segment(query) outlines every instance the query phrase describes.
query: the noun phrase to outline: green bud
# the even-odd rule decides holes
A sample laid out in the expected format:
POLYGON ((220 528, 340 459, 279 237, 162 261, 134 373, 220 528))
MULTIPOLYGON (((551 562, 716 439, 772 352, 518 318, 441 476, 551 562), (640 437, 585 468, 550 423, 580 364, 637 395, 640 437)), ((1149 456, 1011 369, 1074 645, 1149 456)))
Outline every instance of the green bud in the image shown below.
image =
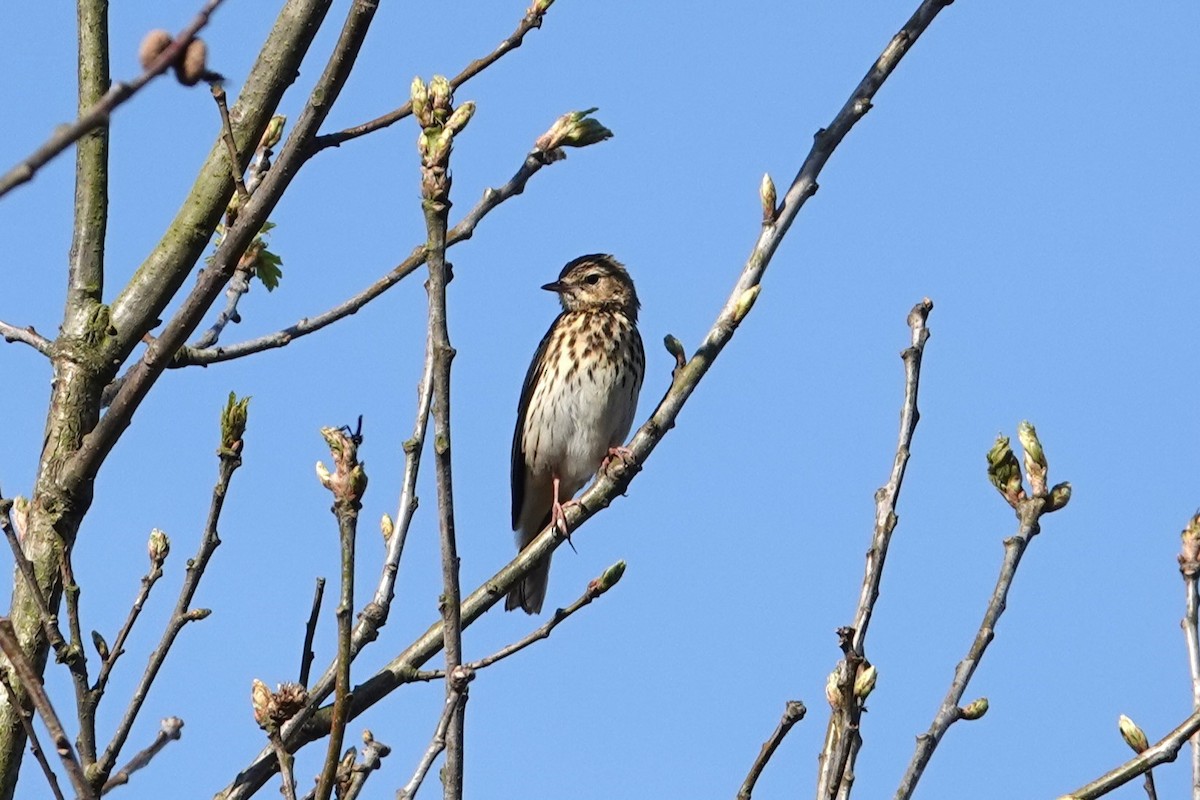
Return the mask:
POLYGON ((1066 506, 1070 499, 1072 492, 1072 488, 1070 482, 1061 482, 1050 489, 1044 509, 1044 513, 1050 513, 1061 509, 1066 506))
POLYGON ((1181 534, 1182 548, 1180 559, 1180 566, 1186 576, 1193 577, 1200 569, 1200 510, 1189 519, 1181 534))
POLYGON ((236 455, 240 453, 242 448, 242 441, 247 423, 249 396, 238 399, 234 392, 230 392, 227 402, 221 413, 221 447, 218 453, 236 455))
POLYGON ((838 711, 842 709, 844 702, 840 686, 840 669, 836 668, 829 674, 825 687, 825 691, 827 700, 834 711, 838 711))
POLYGON ((760 197, 762 208, 762 219, 764 225, 768 225, 773 224, 778 214, 777 207, 777 198, 775 186, 769 174, 765 173, 760 186, 760 197))
POLYGON ((149 536, 147 546, 148 555, 153 565, 160 567, 165 561, 169 553, 170 547, 170 541, 167 535, 159 529, 153 528, 149 536))
POLYGON ((1147 738, 1143 730, 1127 716, 1123 714, 1119 716, 1118 723, 1119 730, 1124 741, 1133 749, 1135 753, 1141 753, 1149 748, 1149 744, 1147 738))
POLYGON ((676 369, 682 368, 686 364, 687 360, 685 350, 681 341, 671 334, 667 334, 664 338, 664 345, 667 351, 672 355, 676 362, 676 369))
POLYGON ((1044 468, 1047 464, 1043 449, 1034 427, 1029 421, 1022 421, 1018 427, 1018 438, 1027 458, 1044 468))
POLYGON ((287 120, 286 115, 276 115, 271 118, 260 140, 259 147, 265 149, 274 147, 281 140, 282 132, 287 120))
POLYGON ((605 570, 600 577, 596 580, 598 590, 601 594, 607 591, 617 584, 621 580, 626 569, 626 562, 622 560, 617 562, 605 570))
POLYGON ((1029 480, 1034 495, 1046 495, 1046 487, 1048 467, 1046 458, 1041 444, 1033 425, 1027 421, 1022 421, 1018 427, 1018 438, 1024 451, 1024 461, 1026 474, 1029 480))
POLYGON ((93 630, 91 634, 94 646, 99 656, 102 660, 108 660, 110 653, 109 648, 107 643, 103 636, 97 631, 93 630))
POLYGON ((328 489, 332 489, 332 474, 319 459, 315 466, 316 473, 322 486, 328 489))
POLYGON ((964 707, 960 708, 960 719, 971 721, 976 720, 984 716, 989 708, 989 703, 987 697, 981 697, 973 701, 964 707))
POLYGON ((854 685, 854 694, 857 699, 864 700, 868 697, 875 687, 877 680, 877 668, 873 665, 868 665, 859 670, 854 685))
POLYGON ((589 116, 598 109, 594 107, 583 111, 570 112, 559 117, 549 130, 535 141, 535 149, 549 153, 562 147, 585 147, 612 137, 613 133, 599 122, 589 116))
POLYGON ((986 456, 988 464, 988 475, 990 480, 1010 504, 1015 504, 1024 494, 1021 484, 1021 474, 1019 464, 1011 448, 1008 437, 999 434, 993 446, 986 456))
POLYGON ((468 101, 457 107, 452 113, 446 122, 445 128, 453 134, 457 134, 465 128, 475 112, 476 108, 476 104, 472 101, 468 101))
POLYGON ((388 513, 383 513, 380 524, 383 537, 385 541, 389 541, 394 532, 394 522, 388 513))
POLYGON ((431 123, 432 119, 430 111, 429 94, 428 88, 424 81, 418 76, 413 79, 410 89, 410 95, 413 113, 421 126, 425 127, 431 123))
POLYGON ((761 290, 761 285, 755 285, 744 291, 739 298, 734 309, 733 320, 736 324, 740 324, 752 308, 761 290))

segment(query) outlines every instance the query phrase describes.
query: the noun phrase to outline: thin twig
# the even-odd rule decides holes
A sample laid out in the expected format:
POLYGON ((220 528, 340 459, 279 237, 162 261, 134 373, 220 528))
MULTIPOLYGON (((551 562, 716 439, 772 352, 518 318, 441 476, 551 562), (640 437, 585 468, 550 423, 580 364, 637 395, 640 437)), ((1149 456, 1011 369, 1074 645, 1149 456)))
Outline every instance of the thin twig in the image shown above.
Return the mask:
POLYGON ((43 722, 78 797, 92 799, 95 795, 85 776, 67 735, 46 693, 36 669, 23 652, 10 620, 4 616, 0 621, 0 648, 8 660, 15 675, 43 722))
POLYGON ((1001 569, 978 631, 965 658, 958 663, 951 685, 928 731, 918 735, 916 749, 895 796, 896 800, 908 800, 912 795, 933 753, 950 726, 962 718, 961 700, 971 679, 995 633, 996 626, 1006 607, 1007 596, 1023 555, 1031 540, 1040 530, 1039 519, 1046 505, 1045 495, 1022 499, 1016 508, 1019 524, 1016 534, 1004 540, 1004 557, 1001 569))
MULTIPOLYGON (((445 259, 451 180, 449 168, 451 140, 456 134, 452 121, 461 113, 453 113, 450 89, 443 78, 435 78, 430 85, 422 107, 416 108, 417 117, 423 127, 421 142, 421 186, 427 234, 426 253, 429 275, 426 285, 428 296, 428 348, 433 357, 432 386, 433 390, 434 450, 443 587, 438 603, 442 618, 447 697, 458 697, 456 708, 446 732, 446 758, 442 778, 445 800, 462 800, 464 747, 464 712, 467 693, 465 681, 459 686, 455 682, 462 660, 462 639, 460 565, 456 544, 453 491, 451 421, 451 366, 455 353, 449 338, 447 315, 447 285, 450 279, 450 266, 445 259)), ((473 106, 464 106, 458 112, 470 112, 473 106)))
MULTIPOLYGON (((520 47, 526 34, 535 29, 540 28, 545 14, 553 0, 532 0, 531 7, 527 11, 516 29, 489 54, 472 62, 450 81, 451 88, 456 89, 478 74, 512 50, 520 47)), ((396 109, 371 121, 337 132, 317 137, 312 144, 310 156, 326 148, 339 146, 344 142, 360 137, 389 126, 411 115, 413 105, 409 102, 396 109)))
POLYGON ((1161 764, 1173 762, 1186 741, 1200 730, 1200 709, 1198 709, 1160 741, 1109 772, 1072 792, 1061 796, 1058 800, 1094 800, 1108 793, 1161 764))
POLYGON ((445 703, 430 744, 422 756, 412 776, 406 785, 397 792, 397 800, 412 800, 418 791, 435 759, 445 749, 447 730, 455 713, 458 703, 458 697, 453 693, 446 697, 445 703))
POLYGON ((366 730, 363 735, 364 745, 361 761, 352 767, 350 778, 340 800, 355 800, 361 793, 370 774, 382 767, 382 759, 390 755, 391 749, 388 745, 376 740, 370 730, 366 730))
POLYGON ((56 800, 65 800, 60 787, 57 777, 46 758, 45 753, 39 742, 35 729, 30 719, 31 713, 22 706, 5 672, 0 671, 0 685, 3 685, 9 703, 17 712, 29 744, 30 751, 41 768, 46 779, 56 800))
POLYGON ((73 143, 94 129, 106 123, 111 113, 120 105, 128 100, 151 80, 164 72, 172 65, 194 37, 207 23, 211 15, 224 0, 208 0, 197 15, 138 77, 127 83, 119 82, 113 85, 98 102, 72 123, 62 126, 36 150, 0 178, 0 197, 22 184, 31 180, 38 170, 73 143))
POLYGON ((751 800, 752 792, 759 777, 776 750, 793 726, 803 719, 806 713, 806 706, 800 701, 791 700, 787 702, 781 719, 775 730, 762 746, 758 755, 754 761, 739 791, 736 796, 737 800, 751 800))
POLYGON ((286 800, 296 800, 296 783, 293 770, 294 758, 287 750, 281 738, 277 726, 267 730, 270 745, 276 756, 279 765, 281 777, 281 792, 286 800))
POLYGON ((337 621, 337 644, 335 664, 335 695, 326 758, 318 779, 315 800, 329 800, 335 783, 346 724, 349 720, 352 616, 354 609, 355 545, 358 518, 362 496, 367 484, 366 475, 357 457, 357 448, 361 442, 361 429, 352 434, 345 429, 324 428, 322 432, 333 456, 336 472, 320 474, 322 482, 334 495, 332 511, 337 519, 341 560, 340 579, 341 593, 335 613, 337 621))
POLYGON ((229 160, 230 171, 239 201, 244 202, 248 199, 249 193, 243 178, 243 171, 240 164, 237 146, 226 100, 226 92, 221 82, 215 80, 210 87, 212 95, 217 105, 222 125, 222 133, 221 137, 225 144, 229 160))
POLYGON ((82 636, 79 607, 79 597, 81 590, 74 577, 70 548, 65 548, 62 562, 62 580, 64 601, 67 611, 68 623, 71 639, 67 662, 75 692, 77 710, 80 726, 77 744, 82 765, 86 768, 95 763, 96 752, 95 728, 84 725, 90 689, 86 655, 82 636))
POLYGON ((325 585, 325 578, 318 577, 315 584, 314 595, 309 617, 306 626, 298 682, 302 686, 307 687, 309 681, 311 666, 315 657, 313 646, 325 585))
MULTIPOLYGON (((807 199, 815 193, 817 176, 844 137, 870 107, 869 102, 945 4, 945 0, 924 0, 901 32, 889 43, 827 129, 821 131, 783 200, 775 223, 763 227, 728 300, 699 348, 676 377, 658 406, 629 442, 631 457, 614 461, 566 512, 567 529, 574 531, 623 493, 644 463, 673 425, 681 410, 752 307, 761 279, 782 239, 807 199)), ((355 689, 351 712, 357 716, 401 685, 417 679, 418 671, 444 644, 440 620, 378 672, 355 689)), ((553 525, 542 532, 511 561, 463 600, 461 614, 463 627, 474 622, 497 602, 540 561, 565 540, 553 525)), ((228 800, 243 800, 263 785, 276 767, 273 754, 264 750, 217 796, 228 800)), ((301 715, 285 724, 282 736, 292 752, 328 731, 329 712, 324 709, 315 715, 301 715)))
MULTIPOLYGON (((297 339, 312 333, 355 313, 425 264, 426 253, 424 244, 415 248, 407 258, 363 290, 339 304, 315 316, 303 318, 287 328, 242 342, 222 347, 184 347, 176 354, 171 367, 212 364, 231 360, 267 350, 284 347, 297 339)), ((536 149, 531 151, 515 174, 501 188, 487 188, 482 198, 461 221, 448 232, 445 245, 449 247, 472 238, 479 222, 503 202, 522 193, 529 179, 543 167, 553 162, 553 157, 536 149)))
POLYGON ((114 788, 128 783, 132 774, 148 765, 153 758, 171 742, 181 739, 184 724, 183 720, 177 717, 168 717, 161 721, 160 729, 150 745, 136 754, 133 758, 104 783, 101 794, 106 794, 114 788))
POLYGON ((847 631, 845 658, 839 665, 841 703, 831 716, 824 746, 819 758, 821 767, 817 795, 822 800, 848 795, 853 778, 854 759, 861 746, 860 720, 866 697, 857 697, 852 689, 859 670, 866 663, 865 646, 866 635, 877 599, 889 545, 898 520, 896 509, 919 415, 918 402, 920 371, 925 343, 930 335, 926 324, 934 304, 927 297, 913 307, 906 320, 910 328, 910 346, 901 353, 905 374, 904 389, 897 446, 888 480, 875 494, 875 522, 870 546, 867 552, 862 584, 853 622, 847 631))
POLYGON ((19 327, 0 321, 0 336, 8 343, 19 342, 29 345, 43 355, 48 357, 52 356, 52 342, 37 332, 33 326, 19 327))
MULTIPOLYGON (((1200 592, 1197 587, 1200 574, 1200 512, 1192 516, 1182 535, 1182 546, 1178 561, 1185 588, 1185 615, 1180 624, 1184 632, 1191 683, 1194 710, 1200 711, 1200 630, 1200 592)), ((1200 734, 1191 737, 1192 800, 1200 800, 1200 734)))
POLYGON ((236 449, 227 444, 218 450, 219 462, 218 478, 214 486, 205 527, 196 555, 188 561, 185 577, 175 607, 158 645, 150 655, 147 666, 132 695, 123 716, 108 745, 96 763, 100 775, 108 775, 113 768, 152 685, 177 636, 188 623, 204 619, 211 613, 207 608, 192 609, 191 604, 211 557, 221 542, 218 531, 218 524, 232 476, 242 464, 239 435, 236 449))

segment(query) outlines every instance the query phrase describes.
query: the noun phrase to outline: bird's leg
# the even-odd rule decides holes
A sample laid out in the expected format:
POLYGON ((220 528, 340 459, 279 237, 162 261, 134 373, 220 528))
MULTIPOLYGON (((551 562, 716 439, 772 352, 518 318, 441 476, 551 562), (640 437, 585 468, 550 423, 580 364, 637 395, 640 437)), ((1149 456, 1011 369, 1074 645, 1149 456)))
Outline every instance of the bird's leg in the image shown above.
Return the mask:
POLYGON ((553 499, 551 513, 551 525, 557 529, 564 537, 574 552, 578 553, 570 539, 570 531, 568 527, 564 507, 579 503, 575 500, 568 500, 566 504, 559 502, 560 479, 556 474, 552 478, 552 485, 553 499))

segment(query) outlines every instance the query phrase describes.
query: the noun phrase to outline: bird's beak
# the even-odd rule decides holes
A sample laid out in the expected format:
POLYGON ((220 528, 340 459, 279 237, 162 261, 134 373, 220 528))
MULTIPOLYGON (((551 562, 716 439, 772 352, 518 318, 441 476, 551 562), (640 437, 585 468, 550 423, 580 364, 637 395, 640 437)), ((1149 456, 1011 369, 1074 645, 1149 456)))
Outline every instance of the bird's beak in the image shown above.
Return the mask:
POLYGON ((544 285, 540 288, 544 290, 559 293, 561 293, 565 288, 561 282, 555 281, 544 285))

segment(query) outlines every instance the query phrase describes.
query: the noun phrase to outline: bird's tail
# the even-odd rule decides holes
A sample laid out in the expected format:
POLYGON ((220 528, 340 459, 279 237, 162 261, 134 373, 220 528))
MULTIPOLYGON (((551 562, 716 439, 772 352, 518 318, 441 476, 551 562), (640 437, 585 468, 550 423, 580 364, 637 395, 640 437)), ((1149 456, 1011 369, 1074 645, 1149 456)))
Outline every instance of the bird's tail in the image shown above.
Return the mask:
POLYGON ((551 555, 549 554, 542 559, 535 563, 530 572, 523 578, 522 582, 513 587, 507 596, 506 605, 506 610, 522 609, 529 614, 537 614, 541 611, 548 587, 548 579, 551 563, 551 555))

